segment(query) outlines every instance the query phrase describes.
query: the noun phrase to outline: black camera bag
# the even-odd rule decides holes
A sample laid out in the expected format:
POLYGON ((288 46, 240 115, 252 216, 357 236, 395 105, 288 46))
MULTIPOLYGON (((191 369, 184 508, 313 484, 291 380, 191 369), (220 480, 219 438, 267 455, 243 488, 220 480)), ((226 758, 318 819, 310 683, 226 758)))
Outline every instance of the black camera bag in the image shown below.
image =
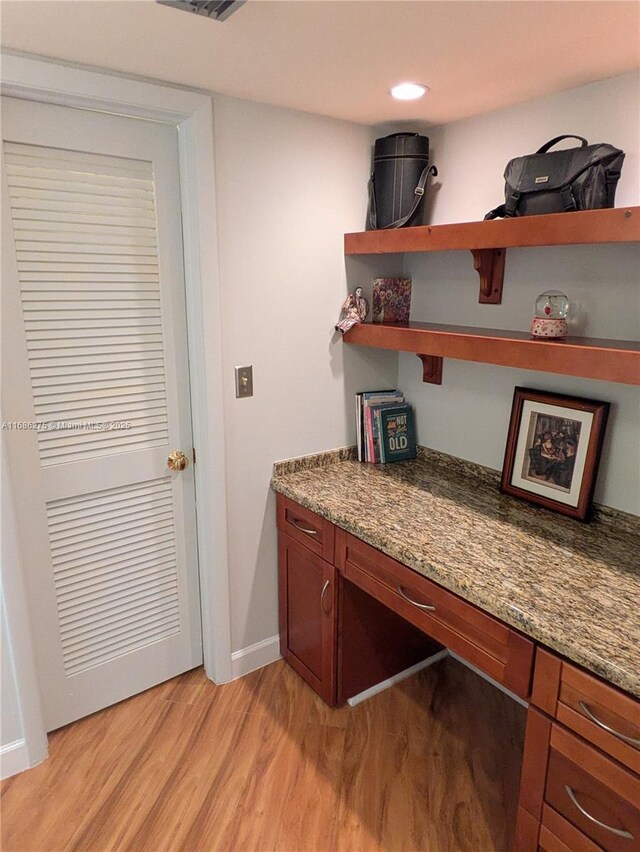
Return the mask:
POLYGON ((397 133, 375 140, 373 171, 369 185, 370 202, 369 207, 369 224, 371 229, 393 229, 408 225, 417 224, 421 204, 424 198, 426 183, 430 174, 437 175, 436 166, 429 166, 429 138, 415 133, 397 133))
POLYGON ((484 218, 511 217, 614 207, 616 189, 625 155, 623 151, 608 144, 589 145, 583 137, 571 135, 561 135, 549 141, 534 154, 512 159, 507 165, 504 173, 505 183, 505 203, 488 212, 484 218), (582 146, 552 152, 548 150, 561 140, 568 138, 580 140, 582 146))

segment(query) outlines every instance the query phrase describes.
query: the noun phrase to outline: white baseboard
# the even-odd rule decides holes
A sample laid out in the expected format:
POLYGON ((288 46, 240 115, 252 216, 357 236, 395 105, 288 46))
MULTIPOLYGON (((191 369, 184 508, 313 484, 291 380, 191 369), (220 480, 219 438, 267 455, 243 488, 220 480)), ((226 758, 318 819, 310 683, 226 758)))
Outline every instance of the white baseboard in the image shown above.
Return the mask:
POLYGON ((276 661, 281 658, 279 646, 279 636, 276 635, 240 650, 233 652, 231 656, 232 674, 232 680, 236 679, 276 661))
POLYGON ((24 738, 4 745, 0 747, 0 776, 3 780, 11 776, 30 768, 29 757, 27 746, 24 738))
POLYGON ((352 707, 362 702, 387 689, 427 667, 446 657, 449 653, 447 649, 443 650, 405 670, 375 685, 352 697, 347 699, 347 703, 352 707))

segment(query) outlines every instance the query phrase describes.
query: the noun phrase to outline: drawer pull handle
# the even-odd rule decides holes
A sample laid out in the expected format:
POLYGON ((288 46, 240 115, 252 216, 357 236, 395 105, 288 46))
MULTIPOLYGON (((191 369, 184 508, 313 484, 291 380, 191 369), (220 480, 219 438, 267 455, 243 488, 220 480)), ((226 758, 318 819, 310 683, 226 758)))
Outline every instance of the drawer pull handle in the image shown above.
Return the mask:
POLYGON ((634 840, 634 836, 629 832, 623 829, 615 828, 604 823, 594 817, 583 808, 578 801, 572 788, 565 784, 565 789, 569 797, 574 805, 582 815, 598 826, 616 835, 626 839, 634 840))
POLYGON ((408 597, 401 586, 397 586, 397 591, 404 600, 413 605, 425 611, 435 611, 436 607, 432 605, 424 604, 418 602, 408 597))
POLYGON ((330 610, 331 609, 327 610, 324 605, 325 595, 330 585, 330 581, 326 580, 324 584, 322 589, 320 601, 321 607, 323 613, 328 616, 330 614, 330 610))
POLYGON ((640 739, 631 737, 621 733, 613 728, 610 727, 597 718, 589 706, 583 701, 579 701, 578 705, 583 714, 588 717, 591 721, 604 730, 621 740, 636 748, 640 748, 640 739))
POLYGON ((309 535, 313 536, 317 536, 317 530, 304 526, 297 518, 293 518, 291 522, 297 529, 309 535))

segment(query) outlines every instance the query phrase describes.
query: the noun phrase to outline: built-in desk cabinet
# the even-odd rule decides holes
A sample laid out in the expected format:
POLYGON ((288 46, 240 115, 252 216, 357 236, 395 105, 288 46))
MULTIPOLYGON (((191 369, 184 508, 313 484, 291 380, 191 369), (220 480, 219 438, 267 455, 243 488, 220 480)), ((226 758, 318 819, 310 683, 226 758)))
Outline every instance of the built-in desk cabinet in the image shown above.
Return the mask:
POLYGON ((518 631, 278 493, 280 642, 282 656, 331 707, 416 663, 447 646, 529 703, 514 852, 639 852, 640 843, 640 702, 535 643, 518 631))
POLYGON ((388 608, 365 593, 340 574, 334 564, 336 529, 330 522, 279 494, 278 499, 280 649, 283 657, 329 706, 342 705, 347 699, 425 659, 441 649, 441 645, 388 608), (375 631, 368 629, 373 623, 375 631))
POLYGON ((286 534, 281 533, 279 543, 280 585, 280 624, 282 653, 289 663, 329 705, 335 705, 336 651, 336 570, 331 564, 286 534))
POLYGON ((533 663, 534 643, 520 633, 477 607, 341 529, 336 531, 336 563, 344 577, 440 643, 461 656, 516 694, 525 699, 529 696, 533 663))
POLYGON ((522 774, 516 848, 520 852, 560 852, 565 849, 575 852, 620 852, 636 852, 640 847, 640 702, 543 648, 537 649, 531 705, 528 714, 522 774))

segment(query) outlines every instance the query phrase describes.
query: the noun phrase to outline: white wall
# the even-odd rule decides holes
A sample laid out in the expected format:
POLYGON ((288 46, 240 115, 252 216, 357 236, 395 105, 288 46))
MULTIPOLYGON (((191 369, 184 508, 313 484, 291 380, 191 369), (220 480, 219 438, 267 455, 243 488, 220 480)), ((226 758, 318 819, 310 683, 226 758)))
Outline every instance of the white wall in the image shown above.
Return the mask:
MULTIPOLYGON (((548 139, 565 132, 575 132, 593 142, 610 142, 627 153, 615 205, 640 205, 640 74, 627 74, 430 131, 434 160, 440 172, 432 199, 430 222, 434 224, 477 220, 503 199, 502 173, 509 158, 534 151, 548 139)), ((551 287, 565 291, 574 306, 572 333, 620 339, 640 338, 640 246, 632 244, 613 246, 587 246, 508 250, 502 306, 478 305, 478 280, 468 252, 452 252, 430 255, 405 255, 404 271, 413 278, 412 320, 528 330, 536 295, 551 287)), ((518 385, 611 401, 612 405, 595 500, 640 515, 640 433, 638 413, 639 390, 631 386, 445 359, 442 386, 421 383, 421 365, 414 355, 401 355, 398 384, 416 405, 420 443, 497 469, 501 468, 514 386, 518 385)))
POLYGON ((0 480, 0 610, 1 671, 0 682, 0 777, 5 778, 43 760, 47 753, 47 742, 43 727, 39 702, 32 699, 37 693, 29 619, 23 585, 22 568, 17 546, 16 518, 9 482, 5 444, 2 440, 0 480), (20 671, 20 680, 16 676, 16 671, 20 671))
MULTIPOLYGON (((358 390, 392 384, 396 381, 397 355, 343 346, 333 329, 347 292, 343 240, 344 232, 364 228, 369 164, 370 132, 367 127, 216 95, 214 102, 215 144, 224 358, 228 521, 231 597, 232 648, 237 651, 278 634, 277 608, 275 498, 268 488, 273 461, 354 443, 353 394, 358 390), (234 399, 234 365, 254 365, 254 398, 234 399)), ((361 278, 358 262, 350 265, 350 275, 361 278)))
POLYGON ((4 598, 4 592, 0 588, 0 633, 1 647, 0 691, 2 711, 0 715, 0 747, 4 747, 23 738, 23 734, 20 710, 18 702, 17 689, 13 664, 13 658, 9 641, 9 634, 5 611, 4 598))

